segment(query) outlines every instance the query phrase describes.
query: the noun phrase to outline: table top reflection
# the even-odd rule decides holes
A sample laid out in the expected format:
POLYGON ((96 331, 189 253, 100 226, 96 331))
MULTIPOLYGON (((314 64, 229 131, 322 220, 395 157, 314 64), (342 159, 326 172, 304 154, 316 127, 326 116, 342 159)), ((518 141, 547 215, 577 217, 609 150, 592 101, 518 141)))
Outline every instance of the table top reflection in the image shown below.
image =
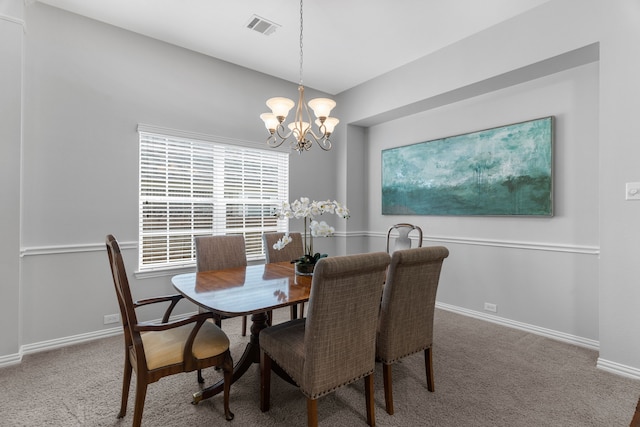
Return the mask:
POLYGON ((289 262, 282 262, 220 270, 216 270, 176 275, 171 279, 175 288, 188 299, 206 309, 227 317, 242 316, 271 310, 308 301, 312 277, 308 276, 295 275, 294 265, 289 262))

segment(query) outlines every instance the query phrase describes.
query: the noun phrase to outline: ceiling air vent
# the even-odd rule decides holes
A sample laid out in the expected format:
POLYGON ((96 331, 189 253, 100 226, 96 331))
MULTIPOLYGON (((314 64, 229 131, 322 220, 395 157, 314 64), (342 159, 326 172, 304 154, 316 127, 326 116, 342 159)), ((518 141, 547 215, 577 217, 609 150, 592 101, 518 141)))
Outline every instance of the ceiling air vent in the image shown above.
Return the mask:
POLYGON ((253 15, 247 24, 247 28, 254 30, 265 35, 269 35, 275 31, 280 25, 265 19, 257 15, 253 15))

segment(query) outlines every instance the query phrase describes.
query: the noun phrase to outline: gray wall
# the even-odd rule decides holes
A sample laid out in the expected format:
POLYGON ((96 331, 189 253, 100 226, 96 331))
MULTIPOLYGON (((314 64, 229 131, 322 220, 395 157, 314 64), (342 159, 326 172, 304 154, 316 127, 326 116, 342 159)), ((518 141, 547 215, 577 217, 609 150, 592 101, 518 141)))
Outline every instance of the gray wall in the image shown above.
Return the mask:
MULTIPOLYGON (((451 255, 447 261, 438 295, 439 302, 483 313, 484 301, 497 304, 499 317, 558 331, 576 338, 598 341, 598 193, 591 190, 598 187, 598 67, 596 62, 577 68, 371 127, 369 134, 369 202, 372 207, 369 214, 370 230, 385 230, 394 222, 405 221, 420 224, 430 244, 443 244, 449 247, 451 255), (552 218, 526 217, 380 216, 381 197, 380 178, 381 150, 398 145, 430 140, 475 130, 549 116, 555 116, 554 175, 554 214, 552 218)), ((371 247, 385 248, 385 239, 381 236, 371 241, 371 247)))
MULTIPOLYGON (((20 351, 29 352, 111 332, 114 325, 103 326, 103 315, 118 312, 104 247, 105 234, 112 233, 121 241, 134 292, 138 298, 172 292, 169 273, 163 276, 139 278, 134 274, 137 266, 138 198, 138 135, 135 128, 140 123, 232 139, 266 149, 266 131, 258 116, 266 110, 265 99, 279 95, 297 96, 296 85, 106 25, 38 3, 31 2, 24 8, 29 30, 25 33, 25 59, 24 140, 22 144, 22 238, 19 253, 17 244, 7 246, 14 257, 21 253, 22 278, 19 282, 16 275, 8 281, 14 292, 1 299, 11 310, 1 312, 22 322, 1 322, 2 336, 13 336, 13 343, 3 352, 16 360, 20 351)), ((323 153, 316 149, 301 156, 292 153, 291 176, 309 175, 309 179, 291 181, 290 197, 333 198, 336 178, 332 171, 338 152, 323 153)), ((15 177, 7 189, 16 193, 14 219, 7 215, 7 229, 18 230, 18 152, 11 155, 15 177)), ((308 97, 319 96, 318 92, 307 88, 308 97)), ((20 147, 20 138, 12 137, 13 146, 20 147)), ((10 106, 20 112, 20 103, 11 102, 10 106)), ((18 36, 22 36, 22 28, 14 24, 18 36)), ((159 313, 149 312, 146 317, 157 318, 159 313)), ((11 83, 20 82, 20 74, 16 74, 11 83)), ((187 303, 182 311, 194 311, 187 303)), ((17 41, 15 47, 20 53, 21 45, 17 41)), ((18 55, 15 62, 20 65, 22 58, 18 55)))
POLYGON ((19 309, 20 293, 20 265, 19 258, 20 236, 20 173, 21 169, 20 154, 22 136, 21 132, 22 62, 22 46, 24 30, 23 12, 22 3, 1 4, 0 7, 0 33, 0 95, 0 159, 0 332, 0 365, 7 354, 9 359, 20 347, 20 313, 19 309))
POLYGON ((640 203, 625 200, 625 183, 640 180, 637 163, 640 147, 635 141, 639 133, 640 89, 636 82, 640 64, 636 43, 640 36, 640 6, 637 1, 552 0, 535 9, 340 94, 345 122, 366 127, 369 140, 368 196, 370 249, 382 248, 382 233, 390 224, 404 220, 424 223, 429 243, 450 245, 454 255, 448 261, 438 299, 440 306, 600 349, 598 367, 640 378, 640 340, 634 326, 640 324, 640 293, 635 272, 640 246, 640 231, 636 225, 640 203), (417 142, 546 115, 557 115, 556 150, 556 216, 550 219, 486 218, 384 217, 379 214, 379 149, 417 142), (482 312, 483 302, 498 303, 497 317, 482 312))
MULTIPOLYGON (((351 220, 335 224, 340 236, 318 242, 319 249, 338 254, 382 249, 387 226, 402 220, 424 223, 428 244, 446 244, 453 251, 444 272, 439 305, 481 317, 484 301, 498 304, 496 320, 600 349, 599 367, 640 377, 640 339, 631 326, 640 324, 640 293, 634 276, 640 233, 636 225, 640 203, 624 201, 624 182, 640 181, 637 168, 640 100, 640 55, 635 55, 640 34, 640 7, 635 0, 551 0, 538 8, 339 95, 336 114, 341 120, 333 152, 316 150, 291 158, 291 197, 332 198, 346 202, 354 214, 351 220), (550 115, 556 115, 555 186, 555 217, 547 218, 386 217, 379 214, 379 149, 550 115)), ((3 253, 10 262, 2 265, 3 281, 0 363, 17 361, 22 354, 112 333, 113 329, 102 324, 102 315, 118 312, 102 243, 106 233, 113 233, 124 243, 126 259, 138 297, 171 292, 170 276, 136 278, 137 202, 137 123, 143 123, 263 144, 265 132, 257 117, 264 109, 264 99, 280 94, 296 95, 295 85, 29 1, 25 8, 26 34, 19 23, 0 20, 0 31, 13 42, 3 48, 14 72, 24 60, 24 74, 0 78, 2 88, 24 85, 24 101, 13 91, 0 105, 11 112, 9 126, 2 126, 3 152, 11 157, 10 167, 4 170, 0 191, 12 201, 14 208, 2 207, 3 253), (23 227, 19 244, 15 231, 23 227), (15 117, 22 110, 22 127, 15 117)))

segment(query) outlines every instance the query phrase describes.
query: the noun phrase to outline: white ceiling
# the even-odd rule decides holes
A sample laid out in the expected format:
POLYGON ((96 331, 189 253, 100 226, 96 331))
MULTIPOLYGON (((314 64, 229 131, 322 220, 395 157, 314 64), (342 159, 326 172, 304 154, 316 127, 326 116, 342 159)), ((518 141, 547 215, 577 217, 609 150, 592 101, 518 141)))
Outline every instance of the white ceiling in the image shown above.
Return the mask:
MULTIPOLYGON (((303 59, 303 84, 331 94, 336 94, 403 65, 544 3, 548 0, 307 0, 304 4, 303 59)), ((138 33, 296 83, 299 79, 300 3, 295 0, 38 0, 44 3, 120 27, 138 33), (254 14, 281 25, 268 37, 245 27, 254 14)))

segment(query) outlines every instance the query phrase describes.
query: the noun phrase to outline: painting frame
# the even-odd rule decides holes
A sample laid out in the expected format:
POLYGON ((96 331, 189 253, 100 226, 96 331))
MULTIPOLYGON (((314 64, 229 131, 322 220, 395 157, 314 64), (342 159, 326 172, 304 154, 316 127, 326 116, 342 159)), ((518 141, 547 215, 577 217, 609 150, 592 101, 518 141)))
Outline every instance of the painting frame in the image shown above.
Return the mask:
POLYGON ((382 215, 489 216, 553 217, 554 138, 555 116, 548 116, 412 144, 381 150, 381 171, 382 215))

